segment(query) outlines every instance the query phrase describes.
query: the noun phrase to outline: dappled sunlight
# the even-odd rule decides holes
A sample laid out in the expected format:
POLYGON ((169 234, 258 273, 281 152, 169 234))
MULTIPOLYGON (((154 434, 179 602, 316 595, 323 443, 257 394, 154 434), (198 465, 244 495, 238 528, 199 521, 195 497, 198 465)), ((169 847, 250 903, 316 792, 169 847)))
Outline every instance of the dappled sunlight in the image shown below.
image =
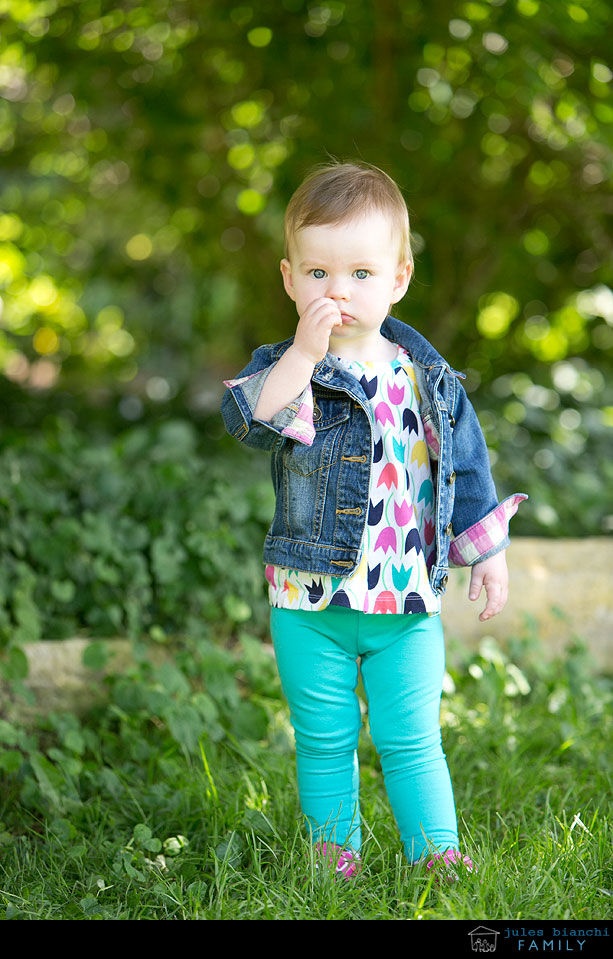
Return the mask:
MULTIPOLYGON (((291 337, 297 318, 279 275, 285 205, 308 169, 331 158, 364 160, 388 171, 409 206, 415 272, 395 315, 424 334, 460 374, 483 428, 500 499, 519 489, 530 495, 513 522, 513 534, 585 539, 613 533, 611 201, 612 122, 611 6, 599 0, 548 5, 538 1, 356 4, 335 0, 265 0, 261 4, 129 0, 11 0, 0 5, 0 396, 5 415, 0 440, 0 850, 0 918, 93 920, 356 919, 457 920, 479 915, 605 916, 610 906, 610 828, 602 798, 610 787, 611 679, 597 672, 594 653, 575 635, 554 661, 543 651, 543 629, 527 615, 498 642, 484 627, 478 647, 449 643, 440 718, 465 850, 479 866, 473 878, 443 889, 405 860, 369 728, 369 707, 363 683, 357 689, 362 725, 358 747, 364 872, 350 890, 315 869, 296 793, 295 738, 275 661, 261 548, 275 509, 268 462, 225 436, 219 410, 224 380, 238 371, 257 345, 291 337), (85 686, 65 709, 63 696, 77 674, 85 686), (54 657, 70 644, 76 668, 54 657)), ((521 565, 531 582, 546 591, 554 578, 549 561, 536 554, 521 565)))

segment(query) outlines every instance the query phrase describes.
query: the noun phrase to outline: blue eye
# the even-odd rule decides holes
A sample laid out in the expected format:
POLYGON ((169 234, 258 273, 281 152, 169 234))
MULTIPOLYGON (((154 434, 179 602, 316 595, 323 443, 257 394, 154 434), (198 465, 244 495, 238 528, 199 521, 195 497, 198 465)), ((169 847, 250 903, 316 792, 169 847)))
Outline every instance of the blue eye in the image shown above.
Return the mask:
POLYGON ((325 271, 321 269, 317 268, 311 271, 313 277, 317 279, 321 279, 325 277, 325 271))
POLYGON ((355 271, 355 276, 359 279, 366 279, 370 274, 369 270, 363 269, 359 269, 355 271))

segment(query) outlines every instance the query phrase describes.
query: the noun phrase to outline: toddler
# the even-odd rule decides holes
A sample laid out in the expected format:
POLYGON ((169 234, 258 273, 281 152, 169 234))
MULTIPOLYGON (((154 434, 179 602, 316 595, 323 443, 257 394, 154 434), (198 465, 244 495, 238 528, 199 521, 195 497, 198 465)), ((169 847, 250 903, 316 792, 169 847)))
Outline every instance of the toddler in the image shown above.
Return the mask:
POLYGON ((387 314, 406 292, 413 272, 408 212, 398 186, 383 172, 366 164, 336 163, 314 170, 292 197, 285 216, 285 256, 280 265, 285 291, 295 303, 299 319, 293 338, 259 348, 239 378, 228 381, 221 409, 228 431, 242 442, 270 451, 277 508, 263 547, 271 608, 271 631, 281 680, 295 730, 298 786, 302 810, 319 857, 348 879, 358 871, 361 839, 357 753, 361 716, 356 690, 359 666, 367 699, 369 724, 406 854, 410 863, 473 866, 460 850, 452 787, 441 740, 439 713, 445 664, 440 605, 450 566, 471 566, 470 600, 486 594, 483 622, 501 611, 507 599, 508 523, 525 494, 514 494, 498 504, 482 431, 457 374, 420 333, 387 314))

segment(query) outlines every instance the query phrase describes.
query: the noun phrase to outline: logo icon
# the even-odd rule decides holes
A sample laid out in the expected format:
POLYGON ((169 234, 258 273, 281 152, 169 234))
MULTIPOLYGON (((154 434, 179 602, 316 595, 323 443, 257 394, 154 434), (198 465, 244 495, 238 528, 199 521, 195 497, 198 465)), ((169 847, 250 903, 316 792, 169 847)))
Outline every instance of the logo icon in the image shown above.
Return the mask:
POLYGON ((469 933, 471 940, 471 951, 479 953, 490 953, 496 951, 498 932, 483 926, 480 926, 469 933))

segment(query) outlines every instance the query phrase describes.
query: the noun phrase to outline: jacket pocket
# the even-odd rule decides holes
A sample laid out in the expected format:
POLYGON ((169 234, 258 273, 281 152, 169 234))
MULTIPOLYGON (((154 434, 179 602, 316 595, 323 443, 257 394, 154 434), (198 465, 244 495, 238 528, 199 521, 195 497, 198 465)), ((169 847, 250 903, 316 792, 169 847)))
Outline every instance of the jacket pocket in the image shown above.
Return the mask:
POLYGON ((330 403, 326 404, 315 399, 314 404, 313 422, 315 433, 313 444, 309 446, 293 442, 288 443, 283 453, 283 468, 299 476, 307 477, 321 470, 327 470, 338 460, 339 436, 349 418, 349 404, 336 402, 333 409, 330 403))
POLYGON ((341 410, 337 401, 334 413, 326 410, 324 405, 315 405, 315 439, 311 447, 288 441, 280 455, 282 467, 282 490, 281 503, 277 502, 277 510, 272 532, 304 542, 315 543, 320 541, 331 542, 333 536, 336 503, 338 471, 337 467, 349 422, 349 404, 342 404, 341 410), (282 525, 284 533, 279 533, 282 525))

